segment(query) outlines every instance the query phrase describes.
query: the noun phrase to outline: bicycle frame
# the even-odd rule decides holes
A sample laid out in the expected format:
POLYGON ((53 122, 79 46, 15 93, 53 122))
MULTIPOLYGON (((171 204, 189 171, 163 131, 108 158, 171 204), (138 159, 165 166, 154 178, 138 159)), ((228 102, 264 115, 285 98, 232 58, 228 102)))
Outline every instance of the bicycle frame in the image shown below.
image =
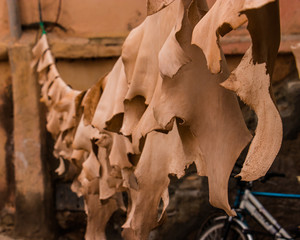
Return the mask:
POLYGON ((230 225, 233 223, 237 224, 243 231, 248 240, 253 240, 253 238, 251 234, 249 232, 248 226, 241 220, 234 217, 222 216, 218 217, 217 217, 213 220, 218 221, 224 221, 225 223, 224 227, 225 229, 224 234, 223 232, 222 240, 226 240, 230 225))
POLYGON ((261 196, 279 197, 292 198, 299 198, 300 200, 300 195, 296 194, 269 193, 265 192, 252 192, 248 189, 244 190, 246 191, 240 193, 238 198, 236 201, 235 205, 239 205, 239 208, 243 210, 247 210, 253 218, 257 220, 269 233, 275 236, 275 239, 292 239, 292 237, 288 234, 286 230, 282 228, 279 224, 267 210, 263 206, 257 199, 254 195, 261 196), (239 198, 241 200, 239 203, 239 198))
POLYGON ((287 194, 283 193, 261 192, 253 192, 250 190, 252 186, 252 182, 247 183, 238 181, 239 188, 236 196, 234 204, 234 208, 237 213, 237 217, 226 216, 222 216, 211 218, 211 226, 200 235, 202 240, 208 237, 221 237, 222 240, 226 239, 231 240, 232 237, 236 237, 249 240, 253 240, 253 233, 263 234, 267 234, 265 233, 251 230, 248 226, 246 219, 245 220, 246 214, 250 216, 258 222, 268 233, 273 238, 277 240, 293 240, 290 234, 283 228, 279 224, 276 220, 264 207, 255 196, 278 197, 283 198, 287 198, 300 199, 300 194, 287 194))

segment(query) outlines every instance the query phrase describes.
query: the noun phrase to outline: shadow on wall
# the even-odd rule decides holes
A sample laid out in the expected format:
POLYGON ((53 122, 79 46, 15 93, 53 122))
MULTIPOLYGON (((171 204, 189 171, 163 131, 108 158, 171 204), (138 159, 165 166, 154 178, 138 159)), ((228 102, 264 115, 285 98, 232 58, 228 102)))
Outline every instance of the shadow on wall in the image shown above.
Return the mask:
POLYGON ((0 186, 0 210, 6 207, 13 205, 14 199, 14 176, 13 153, 13 114, 12 91, 12 85, 11 81, 9 64, 6 62, 0 62, 0 73, 1 71, 0 80, 0 146, 0 186))

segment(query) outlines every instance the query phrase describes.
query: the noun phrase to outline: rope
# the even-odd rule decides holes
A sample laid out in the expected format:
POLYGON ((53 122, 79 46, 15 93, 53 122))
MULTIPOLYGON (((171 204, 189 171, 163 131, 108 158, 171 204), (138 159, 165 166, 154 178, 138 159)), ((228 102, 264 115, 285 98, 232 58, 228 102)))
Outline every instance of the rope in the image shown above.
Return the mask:
POLYGON ((38 0, 38 4, 39 14, 40 21, 39 24, 42 31, 42 35, 45 34, 46 34, 46 33, 44 25, 42 18, 42 15, 41 2, 42 1, 38 0))

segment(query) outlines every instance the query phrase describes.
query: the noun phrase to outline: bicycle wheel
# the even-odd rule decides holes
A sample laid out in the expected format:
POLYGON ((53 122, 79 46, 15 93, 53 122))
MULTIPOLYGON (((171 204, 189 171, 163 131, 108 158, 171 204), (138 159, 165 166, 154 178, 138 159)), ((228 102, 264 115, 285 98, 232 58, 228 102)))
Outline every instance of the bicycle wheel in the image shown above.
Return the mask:
MULTIPOLYGON (((201 240, 219 240, 223 239, 224 227, 225 221, 220 221, 216 222, 204 231, 205 232, 201 234, 199 238, 196 239, 201 240)), ((227 237, 228 240, 248 240, 249 238, 243 232, 243 231, 237 224, 233 223, 230 226, 230 228, 227 237)))

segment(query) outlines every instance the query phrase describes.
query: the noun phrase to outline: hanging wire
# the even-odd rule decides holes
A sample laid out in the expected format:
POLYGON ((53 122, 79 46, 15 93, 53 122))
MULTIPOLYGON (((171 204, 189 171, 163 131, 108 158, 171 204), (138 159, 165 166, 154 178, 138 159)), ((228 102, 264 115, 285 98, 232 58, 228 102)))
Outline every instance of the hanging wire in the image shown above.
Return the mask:
POLYGON ((58 26, 58 21, 61 13, 62 5, 62 0, 59 0, 58 8, 55 22, 54 23, 48 31, 49 32, 53 30, 55 26, 58 26))
MULTIPOLYGON (((23 28, 34 29, 39 26, 42 32, 42 36, 44 34, 46 34, 46 26, 47 28, 47 32, 51 32, 54 28, 54 27, 58 27, 60 29, 65 32, 67 31, 63 26, 58 23, 59 18, 60 18, 62 7, 62 0, 59 0, 59 1, 56 18, 55 22, 51 22, 43 21, 42 12, 41 0, 38 0, 39 21, 38 23, 34 23, 26 25, 22 25, 23 28)), ((36 42, 38 40, 40 32, 37 32, 36 38, 36 42)))

